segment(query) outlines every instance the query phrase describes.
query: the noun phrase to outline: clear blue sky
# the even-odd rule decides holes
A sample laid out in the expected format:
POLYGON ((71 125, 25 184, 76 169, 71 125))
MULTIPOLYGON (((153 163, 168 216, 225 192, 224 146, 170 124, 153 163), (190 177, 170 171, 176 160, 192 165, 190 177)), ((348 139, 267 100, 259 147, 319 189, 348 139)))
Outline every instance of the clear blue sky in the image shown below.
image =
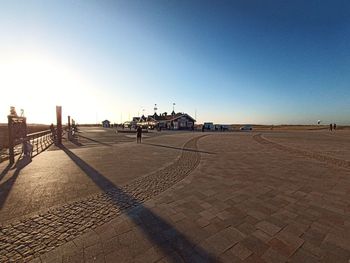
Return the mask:
POLYGON ((197 112, 197 122, 279 124, 315 124, 320 118, 324 123, 335 122, 350 125, 350 1, 246 1, 76 1, 0 1, 0 114, 0 122, 4 122, 10 104, 24 109, 30 122, 54 122, 54 105, 61 104, 65 114, 71 114, 79 123, 100 121, 106 118, 116 122, 124 121, 145 109, 145 114, 152 114, 156 102, 160 112, 172 111, 172 102, 176 103, 175 109, 193 115, 197 112), (14 91, 25 95, 24 101, 14 95, 14 91), (54 93, 60 87, 60 92, 54 93))

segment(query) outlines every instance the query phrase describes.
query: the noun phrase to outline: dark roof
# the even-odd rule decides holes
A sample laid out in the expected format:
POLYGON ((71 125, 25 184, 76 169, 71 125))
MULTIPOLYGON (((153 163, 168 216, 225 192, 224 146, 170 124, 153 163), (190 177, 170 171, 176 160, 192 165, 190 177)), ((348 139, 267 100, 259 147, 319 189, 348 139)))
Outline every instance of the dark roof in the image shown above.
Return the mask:
POLYGON ((163 115, 157 116, 156 115, 156 120, 159 121, 170 121, 175 120, 181 117, 183 117, 183 116, 192 120, 194 121, 196 120, 192 118, 192 117, 185 113, 177 113, 173 115, 169 115, 161 116, 163 115))

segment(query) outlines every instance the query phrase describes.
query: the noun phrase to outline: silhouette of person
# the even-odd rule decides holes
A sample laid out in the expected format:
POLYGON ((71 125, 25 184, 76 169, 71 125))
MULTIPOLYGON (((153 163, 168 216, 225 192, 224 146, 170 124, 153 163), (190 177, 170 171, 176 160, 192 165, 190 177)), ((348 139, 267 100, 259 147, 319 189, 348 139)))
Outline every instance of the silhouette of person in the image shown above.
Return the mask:
POLYGON ((332 131, 332 124, 330 124, 329 130, 332 131))
POLYGON ((137 143, 141 143, 142 135, 142 127, 140 126, 138 126, 137 131, 137 143))
POLYGON ((336 129, 336 124, 334 122, 333 126, 334 132, 336 129))

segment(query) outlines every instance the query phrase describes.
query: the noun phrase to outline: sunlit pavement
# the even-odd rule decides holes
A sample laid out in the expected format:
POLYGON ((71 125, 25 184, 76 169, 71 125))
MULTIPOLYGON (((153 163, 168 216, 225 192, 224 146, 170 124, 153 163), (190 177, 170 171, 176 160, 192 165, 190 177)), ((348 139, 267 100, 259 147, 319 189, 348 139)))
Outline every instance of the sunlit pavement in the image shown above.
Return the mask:
MULTIPOLYGON (((323 132, 216 133, 177 133, 149 138, 139 145, 133 142, 120 144, 115 142, 110 145, 73 146, 47 151, 34 158, 31 163, 3 173, 0 180, 1 204, 0 261, 25 259, 35 262, 253 262, 347 262, 350 258, 350 149, 349 132, 330 133, 323 132)), ((2 162, 0 169, 6 171, 6 165, 2 162)), ((98 141, 98 136, 91 139, 98 141)))

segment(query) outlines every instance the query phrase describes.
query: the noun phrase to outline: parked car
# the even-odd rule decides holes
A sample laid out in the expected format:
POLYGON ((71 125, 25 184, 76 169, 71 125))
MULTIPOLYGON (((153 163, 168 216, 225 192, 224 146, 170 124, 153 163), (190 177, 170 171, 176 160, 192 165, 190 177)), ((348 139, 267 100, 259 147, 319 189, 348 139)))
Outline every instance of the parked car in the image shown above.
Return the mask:
POLYGON ((217 124, 213 125, 215 126, 215 130, 218 131, 228 131, 229 129, 229 125, 217 124))
POLYGON ((206 130, 214 130, 215 128, 214 124, 211 122, 205 122, 203 125, 203 129, 206 130))
POLYGON ((247 130, 251 131, 252 130, 252 126, 250 125, 247 125, 240 127, 240 130, 243 131, 249 131, 247 130))
POLYGON ((124 121, 123 127, 125 128, 134 129, 138 126, 136 125, 137 123, 133 121, 129 122, 131 121, 129 121, 125 122, 124 121))

